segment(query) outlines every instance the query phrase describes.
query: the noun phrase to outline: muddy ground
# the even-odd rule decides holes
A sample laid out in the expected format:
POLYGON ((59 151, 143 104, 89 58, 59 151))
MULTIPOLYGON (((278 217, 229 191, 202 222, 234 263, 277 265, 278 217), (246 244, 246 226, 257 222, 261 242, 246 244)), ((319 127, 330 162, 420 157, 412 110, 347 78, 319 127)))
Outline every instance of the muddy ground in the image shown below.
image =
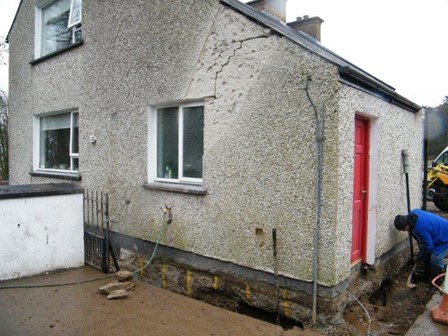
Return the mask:
POLYGON ((359 301, 353 300, 348 305, 344 314, 344 319, 347 323, 333 328, 330 334, 335 336, 350 335, 367 335, 369 330, 375 335, 379 336, 388 335, 404 335, 420 314, 424 313, 426 308, 425 306, 434 294, 435 290, 430 284, 420 282, 414 289, 407 288, 406 281, 411 269, 410 265, 403 268, 398 276, 390 281, 386 281, 386 285, 373 294, 362 296, 359 301))
MULTIPOLYGON (((295 327, 286 331, 275 325, 232 312, 158 288, 140 281, 126 300, 110 301, 96 291, 97 288, 109 282, 109 278, 77 285, 34 288, 14 288, 0 290, 0 335, 16 336, 33 335, 49 336, 54 335, 75 336, 84 335, 100 336, 129 335, 223 335, 267 335, 271 336, 316 335, 320 333, 337 336, 348 335, 365 335, 369 326, 367 317, 360 305, 354 301, 349 305, 344 317, 347 322, 324 330, 317 328, 305 331, 295 327)), ((395 280, 388 290, 386 306, 382 306, 382 296, 377 293, 370 297, 366 296, 361 298, 361 302, 368 312, 372 321, 370 327, 375 335, 404 335, 418 315, 424 311, 426 303, 432 294, 432 289, 427 285, 421 285, 411 290, 406 287, 406 273, 395 280)), ((104 278, 104 274, 89 267, 82 268, 48 274, 17 280, 2 282, 0 286, 29 286, 39 284, 56 284, 82 281, 86 279, 104 278)))
POLYGON ((20 279, 0 282, 0 336, 7 336, 166 336, 174 335, 193 336, 265 336, 306 336, 319 335, 310 330, 304 331, 296 327, 287 331, 278 326, 226 310, 138 281, 135 289, 130 292, 128 299, 118 300, 107 300, 106 296, 98 293, 97 289, 113 280, 112 278, 105 279, 102 272, 87 266, 76 269, 67 270, 20 279), (93 282, 87 280, 99 279, 93 282), (73 285, 59 285, 77 283, 73 285))
MULTIPOLYGON (((321 328, 317 327, 305 331, 296 327, 286 330, 272 324, 240 315, 181 296, 144 283, 139 283, 128 299, 120 301, 109 301, 95 291, 97 287, 106 283, 111 279, 85 283, 81 285, 27 289, 23 288, 0 290, 0 335, 16 336, 31 335, 93 335, 97 336, 128 335, 290 335, 316 335, 316 332, 328 335, 340 336, 367 335, 369 329, 375 336, 390 335, 404 335, 419 315, 425 311, 425 306, 435 292, 430 284, 420 283, 416 288, 410 289, 405 285, 410 269, 409 265, 403 268, 396 277, 386 284, 383 291, 363 295, 358 302, 354 299, 348 304, 341 323, 331 327, 321 328)), ((93 278, 99 276, 96 270, 85 267, 81 269, 4 282, 0 285, 17 285, 24 286, 37 283, 59 283, 93 278)), ((439 212, 430 202, 427 209, 448 218, 448 214, 439 212)))
MULTIPOLYGON (((385 281, 384 286, 376 292, 369 295, 367 294, 359 298, 359 302, 354 299, 348 304, 343 316, 344 320, 341 324, 322 331, 324 334, 337 336, 368 335, 369 329, 375 336, 396 335, 405 335, 419 315, 423 314, 427 308, 426 305, 437 290, 422 278, 416 277, 417 287, 411 289, 407 287, 407 279, 411 270, 411 265, 409 264, 403 267, 397 276, 389 281, 385 281)), ((432 202, 428 202, 427 206, 427 210, 448 219, 448 213, 441 211, 434 206, 432 202)))

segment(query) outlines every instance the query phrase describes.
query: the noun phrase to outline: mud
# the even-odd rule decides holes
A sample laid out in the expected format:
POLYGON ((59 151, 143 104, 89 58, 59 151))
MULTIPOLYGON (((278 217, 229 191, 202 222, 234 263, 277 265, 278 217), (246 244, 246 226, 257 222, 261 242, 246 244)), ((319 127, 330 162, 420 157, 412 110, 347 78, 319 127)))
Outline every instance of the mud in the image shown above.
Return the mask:
MULTIPOLYGON (((369 330, 375 336, 397 335, 405 335, 417 318, 427 310, 426 304, 430 301, 436 290, 432 285, 421 276, 415 276, 414 280, 418 285, 411 289, 407 287, 407 279, 411 271, 410 263, 402 268, 396 277, 383 281, 382 285, 376 292, 361 296, 357 301, 353 298, 347 306, 344 312, 342 321, 337 324, 325 329, 319 330, 324 334, 337 336, 368 335, 369 330)), ((448 213, 441 211, 434 206, 432 202, 428 202, 427 206, 427 210, 447 219, 448 219, 448 213)))
POLYGON ((430 300, 435 291, 430 284, 421 282, 414 289, 407 288, 406 281, 411 269, 409 265, 401 269, 397 277, 388 281, 385 286, 381 287, 378 291, 370 295, 364 295, 359 299, 360 303, 354 300, 351 301, 344 312, 344 320, 347 325, 345 328, 341 326, 340 330, 336 330, 331 335, 366 335, 369 330, 375 335, 379 336, 384 335, 404 335, 411 326, 418 316, 424 312, 426 303, 430 300))
MULTIPOLYGON (((405 284, 411 268, 408 264, 392 279, 387 279, 376 293, 365 294, 360 297, 358 302, 353 298, 347 306, 341 319, 331 326, 317 326, 311 330, 303 330, 297 327, 287 330, 273 324, 261 321, 259 316, 255 319, 223 309, 140 282, 135 290, 130 292, 128 300, 109 301, 102 295, 97 292, 97 288, 108 283, 110 278, 71 286, 56 286, 37 288, 26 288, 0 289, 0 335, 16 336, 31 335, 142 335, 319 335, 315 333, 338 336, 367 335, 370 330, 375 336, 390 335, 404 335, 419 315, 425 311, 425 306, 435 292, 431 285, 420 282, 416 288, 410 289, 405 284)), ((17 280, 1 282, 0 286, 25 286, 39 284, 51 284, 78 281, 105 276, 101 273, 87 266, 82 268, 17 280)), ((430 202, 427 209, 445 218, 448 214, 438 210, 430 202)), ((245 313, 240 306, 241 313, 245 313)))
POLYGON ((80 281, 104 277, 104 274, 90 267, 86 266, 78 269, 67 270, 18 280, 0 282, 0 287, 10 286, 15 288, 0 289, 0 335, 11 336, 81 336, 152 335, 218 336, 235 335, 270 335, 274 336, 317 335, 309 330, 304 331, 296 327, 286 331, 278 326, 226 310, 138 281, 135 289, 130 291, 127 299, 119 300, 108 300, 96 290, 111 281, 111 278, 82 283, 80 281), (76 283, 80 284, 63 286, 55 284, 76 283), (50 285, 45 287, 29 288, 36 285, 50 285))

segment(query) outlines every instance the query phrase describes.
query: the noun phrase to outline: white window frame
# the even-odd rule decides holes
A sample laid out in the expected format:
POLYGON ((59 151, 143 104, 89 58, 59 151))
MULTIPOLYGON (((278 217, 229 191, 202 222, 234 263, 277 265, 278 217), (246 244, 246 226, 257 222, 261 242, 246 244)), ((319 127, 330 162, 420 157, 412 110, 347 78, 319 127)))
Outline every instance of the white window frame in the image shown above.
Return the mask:
MULTIPOLYGON (((42 57, 48 54, 42 55, 42 33, 41 29, 42 21, 42 9, 57 0, 35 0, 35 22, 34 31, 35 35, 34 42, 34 51, 35 59, 42 57)), ((80 18, 77 22, 70 23, 72 15, 72 8, 73 10, 75 0, 71 0, 70 7, 69 20, 68 29, 71 30, 71 36, 72 44, 74 44, 76 37, 76 33, 81 30, 82 12, 82 1, 81 4, 81 9, 80 18)))
MULTIPOLYGON (((149 160, 148 167, 148 182, 158 182, 184 184, 201 185, 203 184, 203 177, 199 178, 183 177, 183 126, 184 108, 193 107, 202 107, 205 115, 205 104, 202 102, 192 102, 190 103, 185 103, 155 106, 149 108, 149 116, 148 121, 149 125, 148 130, 148 156, 149 160), (165 178, 157 177, 157 113, 158 109, 170 108, 173 107, 178 107, 178 137, 179 135, 178 144, 178 179, 170 178, 165 178)), ((202 155, 204 155, 203 151, 202 155)))
POLYGON ((80 24, 82 20, 82 0, 71 0, 69 17, 68 24, 68 28, 71 28, 80 24), (76 5, 80 6, 79 11, 79 16, 78 20, 72 22, 74 19, 73 15, 74 11, 76 5))
MULTIPOLYGON (((78 153, 73 153, 73 137, 74 119, 74 115, 77 114, 78 116, 78 133, 79 131, 79 110, 67 110, 33 116, 33 171, 51 172, 60 173, 78 173, 78 170, 74 170, 74 159, 78 159, 78 167, 79 165, 79 142, 78 145, 78 153), (69 149, 70 165, 69 169, 59 169, 40 167, 40 152, 41 138, 40 140, 41 119, 45 117, 57 115, 61 115, 62 114, 70 114, 70 138, 69 149)), ((79 132, 78 134, 78 142, 79 140, 79 132)))

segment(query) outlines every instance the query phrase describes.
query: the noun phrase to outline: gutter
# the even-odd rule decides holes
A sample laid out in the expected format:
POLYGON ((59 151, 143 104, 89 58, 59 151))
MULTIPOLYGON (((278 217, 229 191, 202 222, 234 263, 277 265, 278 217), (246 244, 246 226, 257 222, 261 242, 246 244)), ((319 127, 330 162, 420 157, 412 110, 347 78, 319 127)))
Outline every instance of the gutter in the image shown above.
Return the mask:
POLYGON ((334 52, 323 46, 317 41, 303 33, 296 31, 277 19, 259 11, 238 0, 219 0, 221 3, 226 5, 245 16, 270 29, 310 52, 317 55, 338 68, 341 77, 372 93, 379 92, 379 97, 388 102, 412 112, 415 113, 419 111, 421 107, 404 97, 396 93, 393 87, 384 82, 348 61, 334 52))
POLYGON ((394 90, 379 84, 370 78, 366 76, 362 73, 354 69, 349 66, 339 66, 338 69, 341 79, 346 80, 349 82, 359 86, 370 91, 377 92, 382 99, 390 103, 405 109, 411 112, 416 113, 421 110, 421 106, 400 95, 394 90))

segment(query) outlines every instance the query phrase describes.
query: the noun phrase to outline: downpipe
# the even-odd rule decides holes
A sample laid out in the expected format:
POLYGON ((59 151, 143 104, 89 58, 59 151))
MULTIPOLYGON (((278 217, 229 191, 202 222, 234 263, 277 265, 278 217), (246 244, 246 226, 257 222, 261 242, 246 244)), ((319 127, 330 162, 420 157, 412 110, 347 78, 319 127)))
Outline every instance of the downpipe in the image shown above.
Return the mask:
POLYGON ((321 213, 322 191, 323 160, 324 128, 324 119, 323 121, 324 110, 321 117, 322 118, 317 118, 316 137, 316 154, 317 156, 316 171, 316 224, 314 230, 314 250, 313 273, 313 294, 312 317, 312 323, 316 325, 317 319, 317 302, 318 272, 319 244, 319 240, 321 221, 321 213))

